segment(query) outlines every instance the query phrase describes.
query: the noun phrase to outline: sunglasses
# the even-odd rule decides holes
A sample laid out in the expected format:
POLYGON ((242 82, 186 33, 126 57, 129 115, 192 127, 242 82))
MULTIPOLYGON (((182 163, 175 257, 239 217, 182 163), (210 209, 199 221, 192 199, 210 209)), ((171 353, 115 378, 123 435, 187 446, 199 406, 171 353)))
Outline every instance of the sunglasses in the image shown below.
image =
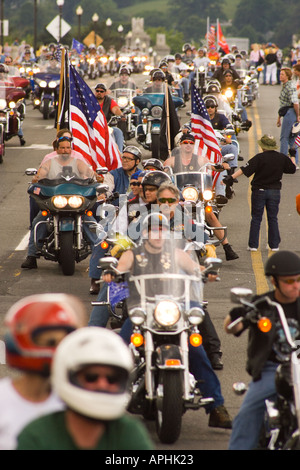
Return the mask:
POLYGON ((213 105, 209 105, 208 104, 207 109, 211 108, 215 108, 215 106, 213 105))
POLYGON ((103 374, 88 372, 87 372, 82 375, 82 379, 87 383, 91 384, 95 383, 101 378, 105 378, 110 385, 120 383, 120 375, 115 373, 109 374, 103 374))
POLYGON ((135 159, 134 158, 130 158, 126 156, 122 156, 122 158, 121 156, 122 160, 127 161, 135 161, 135 159))
POLYGON ((194 143, 194 142, 189 140, 185 140, 180 143, 184 144, 188 144, 193 145, 194 143))
POLYGON ((57 142, 66 141, 70 142, 72 141, 72 137, 63 136, 57 139, 59 141, 57 142))
POLYGON ((104 90, 95 90, 97 94, 98 93, 103 93, 106 91, 104 90))
POLYGON ((157 188, 156 187, 154 188, 145 187, 144 189, 145 193, 147 191, 152 192, 157 191, 157 188))
POLYGON ((133 186, 139 186, 142 184, 138 182, 131 182, 130 185, 133 186))
POLYGON ((291 285, 295 283, 296 282, 298 282, 299 284, 300 280, 300 276, 295 279, 280 279, 281 281, 282 282, 286 284, 291 285))
POLYGON ((168 203, 172 204, 176 202, 178 200, 174 198, 169 197, 171 198, 159 198, 158 200, 159 202, 165 204, 163 203, 168 203))

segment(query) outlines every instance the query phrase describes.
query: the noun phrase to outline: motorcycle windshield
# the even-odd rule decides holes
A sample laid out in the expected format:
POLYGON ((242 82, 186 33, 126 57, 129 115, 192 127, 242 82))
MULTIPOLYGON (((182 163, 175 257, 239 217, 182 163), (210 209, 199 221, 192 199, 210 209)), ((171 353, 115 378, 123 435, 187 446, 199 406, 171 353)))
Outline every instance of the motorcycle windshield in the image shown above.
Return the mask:
POLYGON ((61 65, 58 61, 54 60, 43 60, 45 61, 40 61, 39 64, 40 72, 43 73, 56 74, 60 74, 61 69, 61 65))
POLYGON ((16 88, 13 80, 12 77, 5 74, 5 76, 0 76, 0 100, 4 100, 1 104, 1 109, 5 108, 6 106, 6 101, 7 99, 11 99, 11 96, 12 90, 16 88))
POLYGON ((125 107, 133 104, 132 100, 135 95, 136 94, 134 89, 132 88, 115 88, 111 90, 111 95, 121 109, 125 107))
POLYGON ((167 230, 149 230, 147 237, 139 247, 133 249, 133 262, 130 273, 127 275, 127 279, 129 290, 129 296, 127 300, 128 310, 136 307, 140 307, 146 310, 148 304, 157 304, 163 301, 170 301, 175 303, 181 311, 188 309, 192 306, 201 305, 202 299, 202 283, 199 263, 196 256, 195 251, 185 251, 182 247, 182 240, 177 239, 167 230))
POLYGON ((174 174, 174 181, 176 186, 181 190, 187 186, 193 186, 200 190, 211 189, 213 184, 211 175, 201 171, 197 172, 189 172, 185 172, 174 174))

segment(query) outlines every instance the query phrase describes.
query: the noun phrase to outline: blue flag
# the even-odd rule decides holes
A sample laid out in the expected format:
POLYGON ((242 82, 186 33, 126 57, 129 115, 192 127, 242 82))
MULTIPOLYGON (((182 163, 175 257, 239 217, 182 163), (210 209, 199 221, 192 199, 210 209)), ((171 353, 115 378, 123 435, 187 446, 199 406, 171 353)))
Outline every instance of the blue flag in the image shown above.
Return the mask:
POLYGON ((85 47, 84 45, 75 39, 73 37, 72 44, 72 49, 75 49, 79 55, 80 54, 81 54, 83 50, 85 47))

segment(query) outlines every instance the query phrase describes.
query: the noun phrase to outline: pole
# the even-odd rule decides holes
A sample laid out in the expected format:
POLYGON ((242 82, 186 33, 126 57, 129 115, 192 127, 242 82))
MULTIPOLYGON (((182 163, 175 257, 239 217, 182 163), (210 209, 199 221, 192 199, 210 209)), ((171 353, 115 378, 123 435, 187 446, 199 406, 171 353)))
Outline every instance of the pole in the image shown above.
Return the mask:
POLYGON ((166 123, 167 135, 167 139, 168 151, 170 157, 171 155, 171 144, 170 125, 169 104, 169 96, 168 87, 168 83, 167 81, 165 82, 166 88, 165 96, 166 108, 166 123))
POLYGON ((220 40, 219 35, 219 19, 217 19, 217 41, 216 48, 218 53, 219 47, 219 38, 220 40))
POLYGON ((60 121, 62 105, 62 100, 63 90, 65 82, 64 78, 65 66, 65 50, 63 47, 61 55, 61 65, 60 78, 59 97, 58 105, 57 118, 57 131, 61 130, 60 129, 60 121))
POLYGON ((59 42, 61 42, 62 28, 62 6, 59 6, 59 42))
POLYGON ((3 53, 4 41, 4 0, 1 0, 1 6, 0 4, 1 12, 1 45, 2 51, 3 53))
POLYGON ((207 49, 209 49, 209 26, 210 20, 208 16, 207 19, 207 35, 206 33, 207 41, 207 49))
POLYGON ((34 45, 33 43, 34 49, 34 54, 36 54, 37 48, 37 0, 34 0, 34 45))

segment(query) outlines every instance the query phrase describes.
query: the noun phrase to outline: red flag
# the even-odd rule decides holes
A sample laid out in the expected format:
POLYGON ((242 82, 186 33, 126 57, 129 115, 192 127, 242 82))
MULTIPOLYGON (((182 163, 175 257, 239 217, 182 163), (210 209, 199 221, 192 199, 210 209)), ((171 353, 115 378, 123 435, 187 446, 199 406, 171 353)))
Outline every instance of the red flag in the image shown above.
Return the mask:
POLYGON ((94 169, 101 167, 107 167, 109 171, 122 166, 120 152, 113 137, 109 132, 108 126, 104 115, 94 94, 79 74, 71 64, 70 67, 70 125, 73 135, 73 149, 81 153, 84 157, 94 169))
POLYGON ((205 37, 206 38, 208 43, 208 47, 211 48, 213 46, 215 46, 215 28, 214 26, 210 26, 210 30, 208 32, 205 37))
POLYGON ((222 48, 222 49, 227 55, 230 51, 230 50, 225 38, 222 32, 221 26, 219 22, 218 27, 218 46, 222 48))
MULTIPOLYGON (((191 86, 192 109, 191 120, 191 128, 197 143, 197 139, 201 150, 206 144, 207 150, 207 156, 212 163, 222 163, 222 158, 221 151, 213 128, 203 100, 197 90, 193 83, 191 86)), ((220 174, 220 172, 213 171, 213 187, 215 187, 216 181, 220 174)))

